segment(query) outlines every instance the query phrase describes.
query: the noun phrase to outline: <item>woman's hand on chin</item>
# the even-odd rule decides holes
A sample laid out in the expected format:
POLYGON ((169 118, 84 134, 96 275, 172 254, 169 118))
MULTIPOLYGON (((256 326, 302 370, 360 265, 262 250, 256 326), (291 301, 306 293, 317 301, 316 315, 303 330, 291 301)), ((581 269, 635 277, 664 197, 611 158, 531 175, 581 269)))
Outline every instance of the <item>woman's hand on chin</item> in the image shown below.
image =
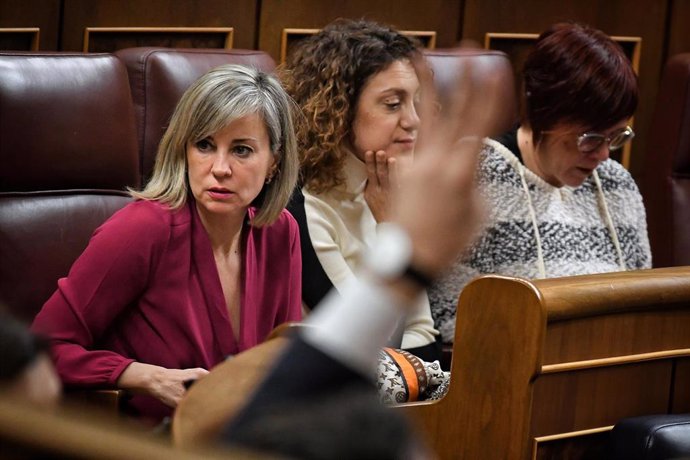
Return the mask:
POLYGON ((364 192, 364 197, 376 221, 379 223, 389 220, 391 195, 393 191, 398 185, 398 166, 397 161, 394 157, 389 157, 385 151, 380 150, 375 152, 371 151, 367 151, 364 156, 367 173, 367 183, 364 192))

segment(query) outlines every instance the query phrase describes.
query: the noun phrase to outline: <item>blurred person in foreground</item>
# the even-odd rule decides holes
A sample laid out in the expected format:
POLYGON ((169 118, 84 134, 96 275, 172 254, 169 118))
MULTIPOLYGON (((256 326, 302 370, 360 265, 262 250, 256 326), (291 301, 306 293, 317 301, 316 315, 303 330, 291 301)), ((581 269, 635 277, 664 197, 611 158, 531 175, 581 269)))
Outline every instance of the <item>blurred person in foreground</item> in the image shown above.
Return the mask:
POLYGON ((374 370, 377 364, 377 352, 402 318, 413 308, 426 283, 442 274, 469 243, 481 218, 474 180, 481 140, 485 136, 495 134, 502 104, 498 97, 498 85, 510 75, 476 75, 471 67, 459 77, 454 92, 443 99, 439 113, 430 73, 418 58, 413 61, 421 82, 420 133, 414 167, 400 177, 401 186, 393 189, 389 223, 380 226, 375 244, 368 250, 360 271, 340 291, 340 295, 329 295, 306 321, 310 326, 294 338, 248 402, 227 425, 223 437, 226 442, 293 458, 318 459, 353 458, 392 459, 435 457, 396 411, 382 409, 375 401, 374 370))

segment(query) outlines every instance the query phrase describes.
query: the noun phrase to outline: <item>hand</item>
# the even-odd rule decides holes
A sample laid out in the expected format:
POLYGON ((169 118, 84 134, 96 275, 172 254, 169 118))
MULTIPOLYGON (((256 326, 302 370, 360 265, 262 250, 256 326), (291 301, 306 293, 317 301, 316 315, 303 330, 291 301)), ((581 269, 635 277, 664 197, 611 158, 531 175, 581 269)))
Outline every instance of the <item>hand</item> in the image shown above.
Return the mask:
POLYGON ((390 212, 390 199, 392 191, 397 185, 397 164, 395 158, 387 156, 386 152, 382 151, 367 151, 364 156, 367 173, 367 183, 364 192, 364 198, 372 213, 375 219, 379 223, 388 220, 390 212))
POLYGON ((119 388, 130 390, 134 392, 146 394, 156 398, 168 406, 175 408, 184 395, 186 391, 184 383, 190 380, 197 380, 210 373, 206 370, 201 368, 179 369, 169 369, 162 367, 136 362, 128 366, 119 378, 117 384, 119 388))
POLYGON ((430 70, 423 62, 417 61, 415 65, 421 86, 422 96, 420 111, 421 127, 416 151, 414 168, 401 177, 401 186, 396 189, 393 199, 392 219, 407 231, 413 242, 413 262, 417 268, 432 276, 437 276, 455 260, 471 241, 481 220, 480 206, 474 179, 483 138, 495 133, 501 119, 501 110, 505 105, 500 99, 501 85, 511 80, 511 76, 497 72, 490 75, 475 75, 476 71, 468 64, 457 78, 452 91, 441 99, 437 99, 430 70), (438 100, 444 103, 439 109, 438 100))

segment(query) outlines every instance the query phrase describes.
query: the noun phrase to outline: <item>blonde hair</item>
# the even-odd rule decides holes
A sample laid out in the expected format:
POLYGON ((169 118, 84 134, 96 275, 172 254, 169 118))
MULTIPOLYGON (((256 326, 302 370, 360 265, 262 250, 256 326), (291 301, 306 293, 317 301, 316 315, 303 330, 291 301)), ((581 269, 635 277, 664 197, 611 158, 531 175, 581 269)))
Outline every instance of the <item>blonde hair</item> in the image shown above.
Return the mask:
POLYGON ((169 125, 159 144, 151 178, 142 191, 128 190, 134 198, 146 200, 157 200, 176 210, 184 206, 190 194, 186 161, 186 145, 203 139, 219 131, 235 120, 251 114, 259 114, 264 121, 269 135, 270 147, 275 159, 276 170, 272 180, 266 184, 253 204, 259 209, 250 224, 257 227, 273 224, 287 204, 297 182, 299 163, 293 120, 294 103, 274 77, 256 69, 237 65, 224 65, 211 70, 196 81, 183 95, 174 112, 169 125))

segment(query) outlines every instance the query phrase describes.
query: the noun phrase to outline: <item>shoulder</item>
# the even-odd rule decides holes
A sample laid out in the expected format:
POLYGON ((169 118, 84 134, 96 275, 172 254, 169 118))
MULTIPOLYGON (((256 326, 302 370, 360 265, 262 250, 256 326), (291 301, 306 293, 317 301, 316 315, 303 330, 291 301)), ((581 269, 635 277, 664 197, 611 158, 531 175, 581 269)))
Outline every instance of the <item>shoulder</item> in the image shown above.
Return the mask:
POLYGON ((295 218, 289 210, 283 209, 279 215, 277 220, 270 227, 275 227, 292 234, 298 233, 299 229, 298 224, 295 218))
POLYGON ((142 240, 165 238, 171 233, 172 227, 188 224, 191 218, 187 204, 178 210, 172 210, 166 205, 156 201, 138 200, 129 204, 117 212, 98 229, 97 233, 104 232, 117 234, 124 238, 130 237, 142 240))
MULTIPOLYGON (((271 237, 280 239, 285 238, 294 239, 299 236, 299 227, 297 221, 287 209, 283 209, 276 220, 272 224, 259 228, 251 227, 253 232, 259 232, 271 237)), ((250 208, 250 218, 257 211, 253 208, 250 208)))
POLYGON ((520 161, 509 149, 499 142, 488 138, 484 140, 482 149, 479 156, 478 175, 478 180, 479 184, 494 183, 502 183, 519 185, 520 181, 519 175, 520 161))
POLYGON ((621 190, 625 190, 639 193, 638 188, 630 172, 626 169, 618 162, 609 158, 597 168, 597 174, 598 174, 604 191, 621 190))
POLYGON ((322 225, 329 226, 336 222, 342 221, 343 218, 340 211, 343 201, 333 196, 333 194, 328 192, 319 194, 312 194, 304 189, 304 208, 307 220, 311 226, 318 222, 322 225))

